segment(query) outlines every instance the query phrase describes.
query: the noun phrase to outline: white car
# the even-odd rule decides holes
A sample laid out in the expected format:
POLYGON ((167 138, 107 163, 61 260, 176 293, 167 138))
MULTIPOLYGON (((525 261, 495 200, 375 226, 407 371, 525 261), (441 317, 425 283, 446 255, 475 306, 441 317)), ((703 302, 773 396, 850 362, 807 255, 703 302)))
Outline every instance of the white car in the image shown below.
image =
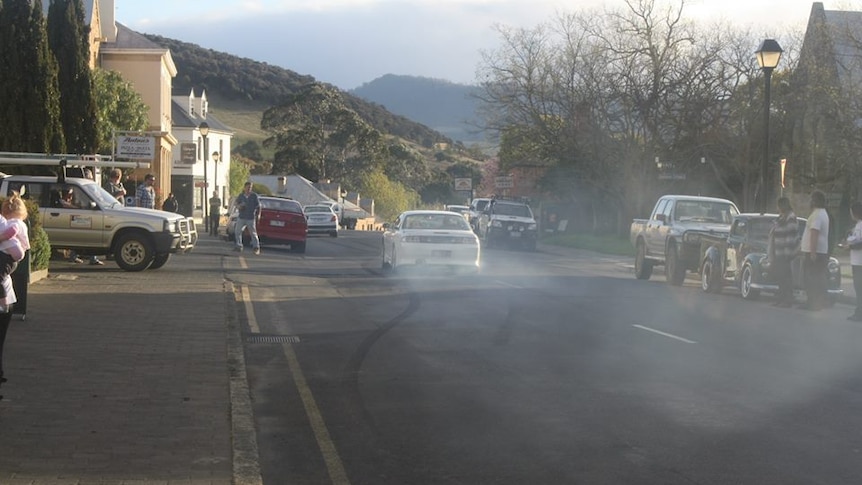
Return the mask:
POLYGON ((304 210, 307 220, 307 233, 312 234, 323 233, 328 234, 332 237, 338 237, 338 232, 339 220, 337 215, 334 211, 332 206, 328 204, 312 204, 304 206, 304 210))
POLYGON ((384 270, 396 270, 400 267, 408 265, 416 267, 446 267, 456 269, 464 269, 477 274, 480 267, 480 251, 479 240, 463 216, 449 211, 416 210, 403 212, 394 222, 384 224, 382 265, 384 270))

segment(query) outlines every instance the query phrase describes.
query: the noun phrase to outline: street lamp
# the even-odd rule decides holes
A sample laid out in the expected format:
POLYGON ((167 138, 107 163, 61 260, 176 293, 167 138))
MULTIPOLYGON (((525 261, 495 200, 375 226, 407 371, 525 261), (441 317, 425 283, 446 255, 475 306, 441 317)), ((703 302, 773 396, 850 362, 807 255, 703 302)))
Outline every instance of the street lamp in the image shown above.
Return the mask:
POLYGON ((766 212, 768 203, 767 194, 767 166, 770 155, 770 133, 769 126, 770 110, 771 80, 772 72, 778 64, 783 51, 777 41, 773 39, 767 39, 762 42, 759 48, 755 53, 759 65, 764 74, 765 83, 764 100, 764 152, 760 170, 760 194, 758 207, 761 213, 766 212))
POLYGON ((214 190, 218 193, 218 181, 219 183, 218 174, 218 165, 220 161, 220 154, 218 151, 214 151, 211 156, 214 162, 214 177, 215 181, 214 186, 214 190))
POLYGON ((207 162, 207 153, 208 149, 207 138, 209 131, 209 127, 206 122, 202 122, 199 126, 199 130, 203 140, 203 157, 204 179, 204 184, 202 201, 204 225, 205 231, 209 232, 208 202, 206 197, 208 189, 207 162))

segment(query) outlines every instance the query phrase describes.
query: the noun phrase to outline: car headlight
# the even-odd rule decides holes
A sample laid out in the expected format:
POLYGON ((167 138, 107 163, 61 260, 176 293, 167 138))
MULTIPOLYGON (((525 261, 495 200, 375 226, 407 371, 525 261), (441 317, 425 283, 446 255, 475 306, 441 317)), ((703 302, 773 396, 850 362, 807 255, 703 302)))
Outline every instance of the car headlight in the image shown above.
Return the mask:
POLYGON ((172 233, 177 232, 177 225, 176 221, 175 221, 168 220, 164 222, 164 231, 172 233))
POLYGON ((421 240, 420 236, 403 236, 401 240, 404 243, 417 243, 421 242, 421 240))
POLYGON ((494 227, 498 228, 502 228, 503 226, 502 222, 497 220, 495 220, 491 222, 491 226, 494 227))
POLYGON ((535 223, 531 223, 527 225, 527 230, 529 231, 533 231, 537 230, 537 224, 535 223))

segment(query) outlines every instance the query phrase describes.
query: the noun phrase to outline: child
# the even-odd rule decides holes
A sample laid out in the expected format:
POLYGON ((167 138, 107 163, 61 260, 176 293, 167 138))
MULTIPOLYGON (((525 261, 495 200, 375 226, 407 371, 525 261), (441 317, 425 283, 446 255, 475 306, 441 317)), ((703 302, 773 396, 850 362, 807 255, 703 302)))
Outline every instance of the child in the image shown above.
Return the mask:
MULTIPOLYGON (((0 245, 0 282, 16 270, 18 262, 22 260, 26 252, 30 248, 27 225, 23 222, 28 216, 26 205, 16 192, 0 205, 0 245)), ((6 298, 6 291, 0 284, 0 299, 6 298)))
POLYGON ((854 201, 850 207, 850 212, 855 224, 845 243, 850 247, 850 258, 852 273, 857 305, 854 314, 848 317, 848 320, 855 321, 862 321, 862 202, 858 201, 854 201))

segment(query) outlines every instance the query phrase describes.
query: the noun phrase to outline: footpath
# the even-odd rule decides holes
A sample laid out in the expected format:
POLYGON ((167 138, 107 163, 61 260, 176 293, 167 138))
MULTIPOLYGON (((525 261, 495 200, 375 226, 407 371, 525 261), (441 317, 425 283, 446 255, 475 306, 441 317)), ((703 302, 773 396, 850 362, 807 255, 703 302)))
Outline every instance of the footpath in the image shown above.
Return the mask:
POLYGON ((223 279, 222 260, 231 250, 225 242, 204 235, 191 255, 176 255, 160 270, 126 273, 110 261, 102 266, 51 261, 48 277, 30 284, 25 315, 14 315, 5 346, 4 368, 7 379, 0 391, 0 485, 97 484, 152 484, 221 485, 261 483, 234 294, 232 285, 223 279))

